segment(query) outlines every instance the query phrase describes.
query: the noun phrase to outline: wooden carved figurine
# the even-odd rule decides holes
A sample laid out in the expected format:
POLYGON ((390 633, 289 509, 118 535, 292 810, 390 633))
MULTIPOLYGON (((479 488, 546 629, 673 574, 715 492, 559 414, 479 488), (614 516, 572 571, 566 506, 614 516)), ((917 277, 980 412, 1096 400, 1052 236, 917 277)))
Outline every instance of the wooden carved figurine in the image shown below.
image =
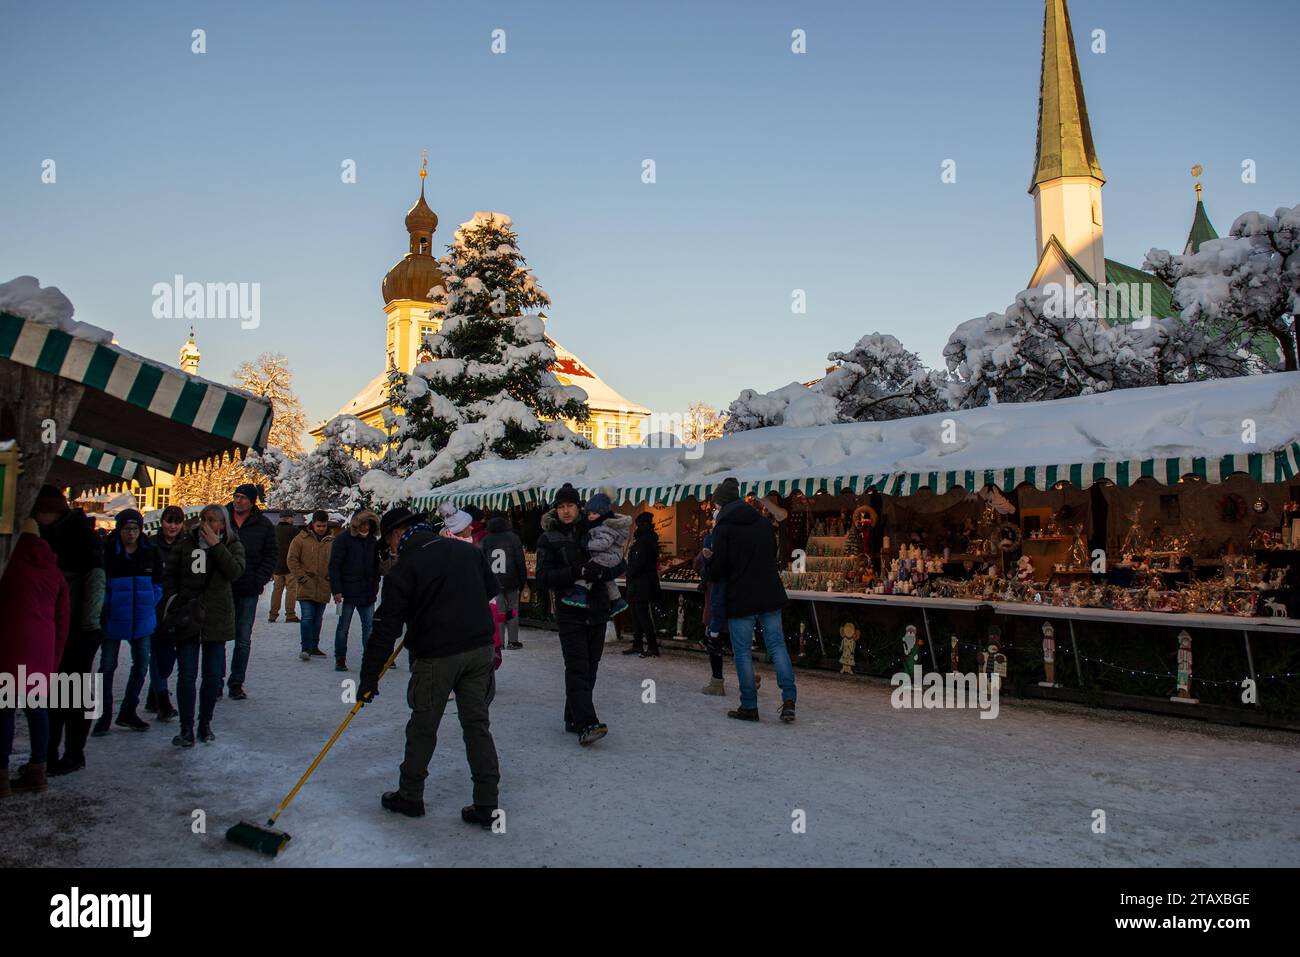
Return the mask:
POLYGON ((840 626, 841 643, 840 674, 853 674, 853 666, 855 662, 856 647, 859 637, 858 629, 853 623, 847 622, 840 626))
POLYGON ((1198 703, 1196 699, 1192 697, 1190 688, 1192 680, 1193 670, 1192 638, 1186 630, 1181 630, 1177 637, 1179 649, 1177 655, 1177 688, 1176 695, 1171 697, 1171 701, 1193 704, 1198 703))
POLYGON ((1042 687, 1059 687, 1055 681, 1055 650, 1054 627, 1051 622, 1044 622, 1042 628, 1042 646, 1045 680, 1039 683, 1042 687))

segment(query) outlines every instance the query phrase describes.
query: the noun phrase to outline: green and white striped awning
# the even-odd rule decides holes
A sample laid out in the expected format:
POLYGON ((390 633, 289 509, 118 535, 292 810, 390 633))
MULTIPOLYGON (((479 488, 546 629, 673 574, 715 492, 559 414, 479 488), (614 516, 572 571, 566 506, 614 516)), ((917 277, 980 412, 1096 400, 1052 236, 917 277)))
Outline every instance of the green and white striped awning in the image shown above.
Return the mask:
MULTIPOLYGON (((1286 448, 1264 453, 1215 457, 1155 458, 1139 460, 1022 466, 1011 468, 953 471, 909 472, 821 477, 741 479, 741 494, 765 496, 775 492, 779 496, 878 492, 894 496, 909 496, 925 490, 942 495, 955 488, 974 493, 989 485, 1008 493, 1024 485, 1047 491, 1062 482, 1083 490, 1103 481, 1125 489, 1143 479, 1174 486, 1189 476, 1213 484, 1239 472, 1260 483, 1284 483, 1300 476, 1300 442, 1286 448)), ((471 504, 494 510, 551 501, 560 484, 548 484, 528 487, 454 492, 440 495, 436 491, 414 501, 413 507, 429 510, 447 499, 460 506, 471 504)), ((685 499, 706 500, 725 476, 710 482, 664 485, 631 485, 612 483, 576 489, 584 500, 602 489, 614 488, 617 504, 651 504, 672 505, 685 499)))
MULTIPOLYGON (((165 509, 154 509, 144 514, 143 531, 150 533, 156 532, 161 526, 162 513, 165 509)), ((182 506, 186 520, 190 519, 198 515, 206 506, 202 505, 182 506)))
POLYGON ((114 452, 115 457, 173 472, 178 466, 239 448, 264 450, 272 422, 270 402, 239 389, 207 381, 124 350, 112 344, 75 336, 56 327, 0 311, 0 360, 7 360, 84 385, 85 391, 63 441, 114 452))
POLYGON ((98 473, 102 473, 101 480, 107 485, 112 477, 124 482, 135 481, 146 488, 151 482, 144 464, 122 456, 120 453, 103 447, 96 443, 68 440, 61 441, 56 457, 70 462, 74 462, 98 473))

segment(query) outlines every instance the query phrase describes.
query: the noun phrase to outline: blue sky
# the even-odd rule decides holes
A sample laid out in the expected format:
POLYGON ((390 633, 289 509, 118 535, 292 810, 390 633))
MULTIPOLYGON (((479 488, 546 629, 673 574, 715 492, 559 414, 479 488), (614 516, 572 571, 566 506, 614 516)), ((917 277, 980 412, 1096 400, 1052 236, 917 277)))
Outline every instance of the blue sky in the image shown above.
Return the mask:
MULTIPOLYGON (((723 406, 745 387, 769 389, 820 373, 827 354, 872 331, 891 332, 933 365, 957 323, 1009 304, 1035 263, 1031 179, 1043 2, 751 3, 0 3, 0 275, 32 274, 70 295, 80 319, 113 329, 124 347, 174 363, 188 323, 152 317, 152 286, 179 273, 192 281, 261 283, 261 326, 242 331, 232 319, 199 322, 204 375, 226 381, 240 361, 267 350, 288 354, 311 422, 329 416, 384 366, 381 276, 407 249, 402 218, 417 195, 420 149, 430 150, 429 201, 440 217, 439 245, 478 208, 511 214, 525 255, 554 300, 549 331, 632 400, 668 412, 699 399, 723 406), (791 314, 791 290, 806 290, 808 313, 791 314), (792 29, 806 30, 808 53, 790 52, 792 29), (191 30, 206 30, 207 53, 191 53, 191 30), (940 183, 943 160, 957 160, 957 183, 940 183), (492 55, 490 33, 505 29, 507 53, 492 55), (341 183, 343 160, 357 161, 358 183, 341 183), (57 161, 57 183, 41 183, 41 162, 57 161), (643 159, 656 160, 657 183, 641 183, 643 159)), ((1194 206, 1190 165, 1204 163, 1207 208, 1222 233, 1239 212, 1300 203, 1300 129, 1294 122, 1294 45, 1300 9, 1292 0, 1232 4, 1190 0, 1076 0, 1070 5, 1105 186, 1106 255, 1138 266, 1150 246, 1182 249, 1194 206), (1088 36, 1106 30, 1107 53, 1090 53, 1088 36), (1242 160, 1257 162, 1258 183, 1241 183, 1242 160)))

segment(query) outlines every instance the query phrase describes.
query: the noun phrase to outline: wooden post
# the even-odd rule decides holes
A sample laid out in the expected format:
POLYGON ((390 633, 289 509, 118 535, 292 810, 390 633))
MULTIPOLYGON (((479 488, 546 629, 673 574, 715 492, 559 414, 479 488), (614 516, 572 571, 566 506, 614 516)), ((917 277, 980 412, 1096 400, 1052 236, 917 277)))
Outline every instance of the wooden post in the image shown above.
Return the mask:
POLYGON ((17 440, 21 458, 15 505, 17 522, 14 535, 0 535, 0 575, 6 565, 17 538, 18 526, 31 511, 40 488, 44 484, 64 434, 69 428, 85 389, 82 384, 5 359, 0 360, 0 438, 17 440))
POLYGON ((1252 650, 1250 640, 1250 634, 1248 630, 1243 630, 1243 634, 1250 678, 1255 684, 1256 699, 1255 704, 1258 708, 1259 702, 1259 692, 1260 690, 1253 660, 1252 650))
POLYGON ((1073 655, 1076 666, 1076 671, 1081 691, 1084 687, 1084 682, 1082 677, 1081 668, 1075 633, 1074 621, 1072 617, 1069 622, 1070 626, 1070 633, 1073 655))
POLYGON ((926 640, 929 646, 933 670, 938 671, 937 661, 935 649, 930 627, 928 620, 928 612, 923 606, 923 619, 926 631, 926 640))

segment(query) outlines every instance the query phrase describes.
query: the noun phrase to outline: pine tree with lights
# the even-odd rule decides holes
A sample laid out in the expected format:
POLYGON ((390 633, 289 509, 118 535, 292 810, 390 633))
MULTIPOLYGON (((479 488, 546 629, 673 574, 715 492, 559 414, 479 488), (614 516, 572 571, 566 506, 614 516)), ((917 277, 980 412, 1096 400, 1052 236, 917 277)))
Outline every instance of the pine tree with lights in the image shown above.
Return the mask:
POLYGON ((397 436, 400 446, 396 459, 400 473, 431 487, 465 477, 470 463, 488 457, 519 458, 554 444, 556 449, 584 445, 559 419, 587 420, 586 393, 578 387, 562 385, 549 368, 557 356, 545 338, 545 320, 535 312, 551 304, 520 252, 510 218, 504 214, 480 212, 456 231, 447 255, 438 262, 445 284, 433 289, 433 314, 444 316, 440 330, 423 341, 427 354, 408 376, 397 372, 390 376, 390 401, 406 412, 397 436))

